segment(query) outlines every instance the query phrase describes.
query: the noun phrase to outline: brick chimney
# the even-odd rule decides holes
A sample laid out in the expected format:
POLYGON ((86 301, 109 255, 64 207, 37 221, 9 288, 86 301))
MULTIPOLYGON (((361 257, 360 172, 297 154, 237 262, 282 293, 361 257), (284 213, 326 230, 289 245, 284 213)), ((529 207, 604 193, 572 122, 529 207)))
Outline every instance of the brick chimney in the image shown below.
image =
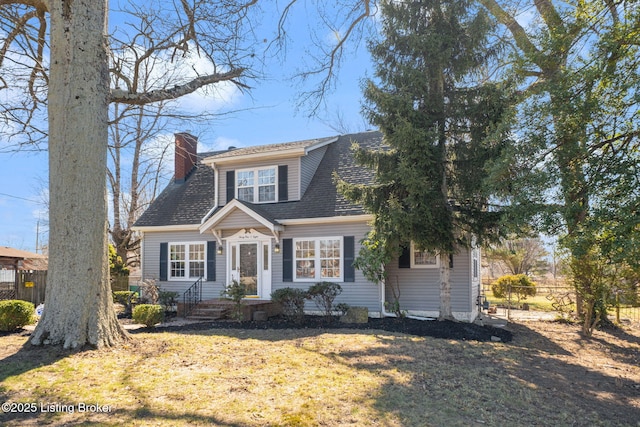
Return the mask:
POLYGON ((197 138, 187 133, 175 133, 175 154, 174 181, 177 183, 183 183, 195 167, 197 160, 197 138))

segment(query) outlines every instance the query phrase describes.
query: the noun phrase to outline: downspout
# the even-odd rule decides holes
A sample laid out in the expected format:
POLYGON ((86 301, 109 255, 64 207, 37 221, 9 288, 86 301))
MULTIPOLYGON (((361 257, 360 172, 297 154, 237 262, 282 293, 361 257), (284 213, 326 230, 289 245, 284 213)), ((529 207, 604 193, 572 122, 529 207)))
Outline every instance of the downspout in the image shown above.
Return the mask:
POLYGON ((214 205, 201 220, 200 224, 202 225, 206 220, 218 207, 218 187, 219 183, 218 180, 219 176, 219 172, 217 168, 216 169, 215 164, 212 164, 212 168, 214 172, 214 205))
MULTIPOLYGON (((145 273, 144 266, 145 268, 144 260, 145 248, 144 231, 140 231, 140 279, 138 285, 141 285, 144 280, 145 273)), ((128 288, 130 292, 131 291, 130 287, 130 283, 128 288)))
MULTIPOLYGON (((383 279, 380 283, 380 295, 381 313, 382 317, 396 317, 398 316, 394 313, 387 312, 385 306, 385 292, 386 284, 383 279)), ((405 317, 410 319, 426 321, 431 321, 436 320, 435 318, 410 315, 406 315, 405 317)), ((383 268, 384 271, 384 265, 383 268)))

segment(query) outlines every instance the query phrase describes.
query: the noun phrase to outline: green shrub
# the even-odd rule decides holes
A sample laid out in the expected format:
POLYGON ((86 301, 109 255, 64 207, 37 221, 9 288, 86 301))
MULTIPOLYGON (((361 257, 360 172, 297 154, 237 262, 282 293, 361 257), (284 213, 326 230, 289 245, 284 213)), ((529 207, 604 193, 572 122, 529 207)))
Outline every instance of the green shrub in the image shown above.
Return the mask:
POLYGON ((121 304, 125 307, 124 315, 128 317, 132 315, 132 305, 139 301, 138 293, 131 291, 116 291, 112 293, 114 302, 121 304))
POLYGON ((133 310, 132 319, 137 323, 143 324, 148 327, 151 327, 159 323, 163 320, 164 315, 164 311, 162 306, 154 304, 141 304, 136 306, 133 310))
POLYGON ((491 286, 492 291, 494 296, 498 298, 507 298, 509 294, 509 289, 511 290, 511 294, 516 296, 518 301, 526 299, 527 296, 536 296, 536 284, 526 274, 520 274, 518 275, 504 275, 497 279, 491 286))
POLYGON ((307 299, 307 292, 300 289, 287 287, 279 289, 271 293, 271 300, 282 305, 283 315, 289 319, 299 323, 304 318, 304 311, 305 299, 307 299))
POLYGON ((231 300, 235 303, 231 316, 233 319, 240 321, 244 318, 242 303, 242 299, 246 296, 246 289, 244 285, 240 284, 237 280, 233 280, 231 284, 226 287, 221 293, 222 298, 227 298, 231 300))
POLYGON ((127 304, 136 303, 138 299, 138 293, 131 291, 114 291, 113 294, 113 299, 115 303, 119 303, 126 306, 127 304))
POLYGON ((308 294, 307 298, 313 300, 320 309, 323 310, 325 317, 331 317, 333 308, 333 302, 338 295, 343 291, 339 284, 331 282, 319 282, 309 287, 307 294, 308 294))
POLYGON ((6 331, 8 332, 16 330, 24 326, 32 323, 35 315, 35 309, 33 304, 29 302, 20 300, 5 300, 0 302, 0 331, 6 331))
POLYGON ((159 291, 159 303, 163 306, 165 310, 169 310, 177 303, 177 299, 179 295, 179 292, 165 291, 159 291))

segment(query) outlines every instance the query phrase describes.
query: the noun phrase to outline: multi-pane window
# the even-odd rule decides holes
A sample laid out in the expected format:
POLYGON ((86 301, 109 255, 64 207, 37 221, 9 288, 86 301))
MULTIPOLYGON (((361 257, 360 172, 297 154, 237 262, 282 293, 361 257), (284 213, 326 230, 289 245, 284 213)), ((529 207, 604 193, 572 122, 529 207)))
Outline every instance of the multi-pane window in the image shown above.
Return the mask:
POLYGON ((295 242, 295 263, 296 279, 314 279, 316 276, 315 268, 316 264, 315 251, 315 240, 300 240, 295 242))
POLYGON ((238 194, 237 198, 240 200, 252 202, 254 201, 254 171, 237 171, 237 190, 238 194))
POLYGON ((295 255, 295 279, 303 281, 308 280, 341 280, 342 276, 342 238, 324 238, 322 239, 294 239, 295 255))
POLYGON ((341 274, 340 264, 341 258, 341 241, 338 239, 333 239, 329 240, 319 240, 320 248, 320 252, 321 278, 340 278, 341 274))
POLYGON ((236 172, 236 177, 237 199, 254 203, 272 202, 276 201, 276 186, 277 180, 275 167, 250 170, 241 170, 236 172))
POLYGON ((186 279, 196 279, 205 276, 205 264, 206 256, 204 243, 173 243, 169 245, 169 270, 170 278, 175 279, 185 278, 186 279))
POLYGON ((275 201, 276 193, 276 171, 274 167, 269 169, 258 170, 258 202, 264 202, 275 201))
POLYGON ((438 257, 432 252, 424 250, 421 250, 414 246, 413 242, 411 246, 412 247, 411 268, 434 268, 438 267, 438 257))
POLYGON ((189 244, 189 258, 188 262, 189 268, 189 277, 203 277, 205 273, 205 244, 189 244))
POLYGON ((186 262, 185 245, 183 244, 179 244, 173 245, 173 243, 170 247, 170 277, 175 278, 185 277, 185 266, 186 262))

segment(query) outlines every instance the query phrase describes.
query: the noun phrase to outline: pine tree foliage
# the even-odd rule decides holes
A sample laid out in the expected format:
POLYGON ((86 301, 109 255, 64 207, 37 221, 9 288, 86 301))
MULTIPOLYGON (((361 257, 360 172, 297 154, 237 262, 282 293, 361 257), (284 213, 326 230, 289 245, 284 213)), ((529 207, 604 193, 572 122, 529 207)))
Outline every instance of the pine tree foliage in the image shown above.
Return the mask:
POLYGON ((500 86, 480 83, 482 72, 494 52, 489 48, 488 33, 492 25, 486 14, 472 7, 469 1, 447 0, 427 0, 410 2, 382 1, 382 36, 380 41, 370 43, 370 50, 376 63, 376 80, 366 81, 365 96, 368 102, 364 109, 369 121, 383 132, 386 149, 375 151, 354 147, 357 161, 374 169, 376 173, 375 185, 369 186, 355 186, 339 181, 340 191, 375 215, 374 228, 368 241, 380 241, 384 244, 366 244, 365 248, 374 247, 386 254, 382 259, 389 260, 398 250, 399 246, 411 241, 420 249, 431 251, 447 258, 461 246, 469 246, 473 235, 480 237, 491 235, 500 213, 488 211, 488 196, 483 190, 486 161, 499 155, 504 145, 504 131, 499 124, 509 113, 507 93, 500 86))

